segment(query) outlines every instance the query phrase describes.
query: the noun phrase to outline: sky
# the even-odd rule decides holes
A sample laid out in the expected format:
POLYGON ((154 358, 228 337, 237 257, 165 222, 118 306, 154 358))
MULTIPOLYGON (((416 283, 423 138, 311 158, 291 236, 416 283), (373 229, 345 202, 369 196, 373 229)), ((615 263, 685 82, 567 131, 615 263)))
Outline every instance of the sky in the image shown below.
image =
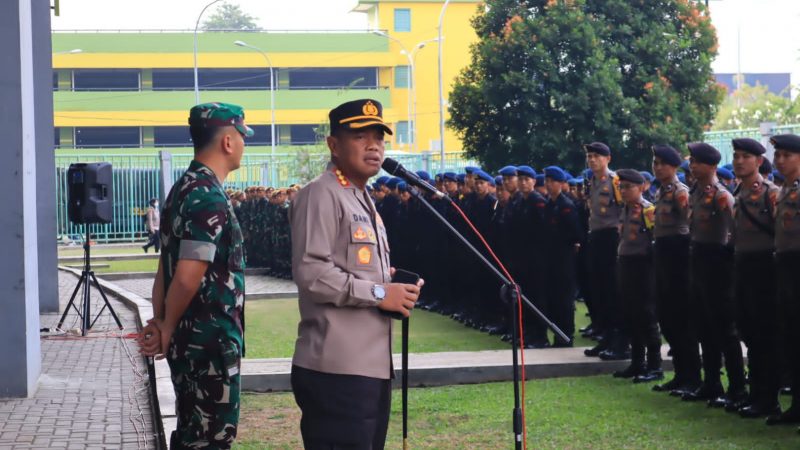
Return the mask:
MULTIPOLYGON (((795 30, 800 22, 800 0, 710 0, 712 21, 717 29, 719 40, 719 55, 713 64, 715 73, 736 73, 739 66, 744 73, 794 72, 793 83, 800 84, 800 34, 795 30)), ((61 0, 61 16, 52 19, 53 30, 82 29, 193 29, 199 13, 210 0, 61 0)), ((367 28, 366 14, 350 12, 358 0, 230 0, 256 19, 261 28, 272 30, 362 30, 367 28)), ((213 10, 213 5, 206 14, 213 10)))

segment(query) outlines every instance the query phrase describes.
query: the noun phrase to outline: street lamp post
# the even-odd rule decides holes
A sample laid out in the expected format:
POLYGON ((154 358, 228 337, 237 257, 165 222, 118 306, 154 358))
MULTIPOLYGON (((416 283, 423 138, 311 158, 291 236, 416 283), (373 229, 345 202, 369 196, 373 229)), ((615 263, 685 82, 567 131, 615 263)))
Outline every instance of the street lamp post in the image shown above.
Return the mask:
POLYGON ((270 184, 273 184, 275 179, 275 166, 274 162, 275 154, 276 137, 275 126, 275 105, 274 74, 274 68, 269 57, 266 52, 257 47, 248 44, 242 41, 238 40, 233 43, 238 46, 248 48, 258 52, 264 57, 268 65, 270 81, 270 94, 271 116, 271 145, 270 168, 270 184))
POLYGON ((194 32, 193 40, 194 44, 193 54, 194 76, 194 82, 195 104, 199 104, 200 102, 199 96, 198 75, 198 64, 197 60, 198 56, 198 38, 197 33, 199 26, 200 21, 202 16, 207 9, 214 4, 222 0, 214 0, 209 3, 203 8, 198 16, 195 27, 194 32))
POLYGON ((438 28, 438 37, 439 41, 438 52, 438 62, 439 94, 439 114, 440 122, 439 126, 440 130, 440 160, 441 172, 445 171, 444 119, 444 108, 443 81, 442 44, 442 31, 444 15, 449 4, 450 0, 446 0, 443 5, 440 14, 438 28))
POLYGON ((414 142, 413 128, 414 124, 412 121, 412 94, 414 63, 411 54, 406 49, 401 41, 380 30, 372 32, 377 35, 385 37, 397 43, 402 48, 400 53, 407 57, 409 68, 409 72, 407 78, 408 103, 407 108, 408 121, 407 132, 407 144, 411 149, 412 142, 414 142))

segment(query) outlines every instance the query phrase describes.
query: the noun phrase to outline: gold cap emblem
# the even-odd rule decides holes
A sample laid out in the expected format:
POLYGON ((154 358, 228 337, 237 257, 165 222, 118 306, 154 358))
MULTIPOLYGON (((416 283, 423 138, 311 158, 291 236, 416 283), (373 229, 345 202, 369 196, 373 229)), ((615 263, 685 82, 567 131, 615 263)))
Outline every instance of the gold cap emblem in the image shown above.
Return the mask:
POLYGON ((377 116, 379 111, 378 112, 378 108, 370 101, 366 101, 368 102, 363 106, 362 110, 364 114, 364 115, 371 116, 377 116))

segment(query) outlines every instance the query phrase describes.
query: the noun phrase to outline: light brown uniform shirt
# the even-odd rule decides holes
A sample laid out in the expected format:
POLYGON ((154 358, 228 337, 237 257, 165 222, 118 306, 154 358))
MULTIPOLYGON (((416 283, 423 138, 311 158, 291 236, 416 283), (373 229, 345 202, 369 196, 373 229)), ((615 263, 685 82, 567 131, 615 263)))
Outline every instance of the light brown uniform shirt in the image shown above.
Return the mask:
POLYGON ((391 347, 392 319, 380 314, 372 290, 374 284, 390 283, 389 266, 389 249, 384 225, 367 193, 338 174, 335 167, 329 163, 327 170, 299 191, 289 213, 292 245, 292 273, 299 292, 300 321, 293 362, 297 366, 326 373, 356 375, 385 379, 392 378, 391 347))
POLYGON ((734 234, 735 253, 742 253, 768 251, 774 250, 774 231, 775 222, 774 218, 775 204, 779 188, 771 182, 758 175, 757 180, 749 186, 741 184, 735 197, 734 219, 735 223, 734 234), (773 230, 771 235, 767 230, 773 230))

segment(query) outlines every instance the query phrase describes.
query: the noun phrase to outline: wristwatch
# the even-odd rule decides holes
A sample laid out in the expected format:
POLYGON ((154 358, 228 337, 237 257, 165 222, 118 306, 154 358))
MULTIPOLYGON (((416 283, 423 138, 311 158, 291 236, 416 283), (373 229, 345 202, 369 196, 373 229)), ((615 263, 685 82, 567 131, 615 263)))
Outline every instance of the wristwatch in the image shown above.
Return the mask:
POLYGON ((371 291, 373 296, 377 302, 379 302, 383 301, 386 295, 385 289, 384 289, 383 285, 377 284, 372 287, 371 291))

